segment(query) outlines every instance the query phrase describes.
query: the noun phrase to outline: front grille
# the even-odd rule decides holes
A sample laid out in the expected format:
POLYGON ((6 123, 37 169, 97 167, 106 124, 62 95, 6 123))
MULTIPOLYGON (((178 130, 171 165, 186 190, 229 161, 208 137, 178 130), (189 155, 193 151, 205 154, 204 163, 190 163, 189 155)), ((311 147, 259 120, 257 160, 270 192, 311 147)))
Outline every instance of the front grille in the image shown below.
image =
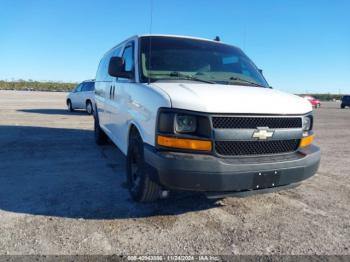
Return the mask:
POLYGON ((216 152, 220 155, 229 156, 256 155, 278 154, 292 152, 296 151, 299 145, 300 140, 296 139, 291 140, 282 140, 260 141, 215 141, 215 148, 216 152))
POLYGON ((213 128, 226 129, 232 128, 241 129, 255 129, 258 127, 281 128, 302 128, 302 121, 301 117, 212 117, 213 128))

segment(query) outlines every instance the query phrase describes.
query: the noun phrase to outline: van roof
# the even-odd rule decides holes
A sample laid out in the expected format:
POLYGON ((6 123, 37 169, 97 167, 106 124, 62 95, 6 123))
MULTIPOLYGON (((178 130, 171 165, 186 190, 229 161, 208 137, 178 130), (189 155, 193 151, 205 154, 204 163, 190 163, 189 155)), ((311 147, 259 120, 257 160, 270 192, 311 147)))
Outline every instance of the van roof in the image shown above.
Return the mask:
POLYGON ((124 40, 117 45, 117 46, 132 39, 137 38, 153 36, 168 37, 178 38, 182 38, 198 40, 207 41, 211 42, 220 43, 233 46, 235 45, 228 44, 221 41, 218 41, 211 39, 196 37, 183 35, 179 35, 163 34, 142 34, 140 35, 134 35, 124 40))
POLYGON ((111 51, 124 43, 136 38, 139 38, 153 36, 167 37, 178 38, 182 38, 198 40, 206 41, 211 42, 220 43, 226 45, 232 46, 238 49, 240 49, 240 48, 234 45, 225 43, 221 41, 215 41, 217 40, 203 38, 190 36, 180 35, 161 34, 143 34, 139 35, 134 35, 126 39, 109 49, 104 55, 104 56, 111 51))
POLYGON ((138 38, 142 37, 155 36, 168 37, 179 38, 183 38, 190 39, 199 40, 211 42, 219 43, 236 47, 236 48, 240 48, 236 46, 231 44, 226 43, 221 41, 217 41, 213 39, 202 38, 200 37, 196 37, 184 35, 179 35, 161 34, 143 34, 141 35, 137 35, 133 37, 138 37, 138 38))
POLYGON ((155 36, 168 37, 179 38, 183 38, 199 40, 215 42, 220 42, 221 44, 221 41, 216 41, 212 39, 203 38, 190 36, 182 35, 178 35, 162 34, 144 34, 140 35, 135 35, 138 37, 144 37, 155 36))

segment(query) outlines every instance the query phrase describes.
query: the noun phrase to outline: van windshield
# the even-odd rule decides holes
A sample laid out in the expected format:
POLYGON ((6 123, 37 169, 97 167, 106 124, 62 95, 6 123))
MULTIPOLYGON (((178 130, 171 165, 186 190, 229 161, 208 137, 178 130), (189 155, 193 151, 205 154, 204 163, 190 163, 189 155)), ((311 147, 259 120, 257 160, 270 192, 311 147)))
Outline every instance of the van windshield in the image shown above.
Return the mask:
POLYGON ((203 82, 225 84, 255 86, 268 87, 268 84, 253 62, 238 48, 218 42, 176 37, 156 36, 147 36, 140 39, 140 77, 142 82, 147 82, 149 78, 151 81, 184 79, 203 82))

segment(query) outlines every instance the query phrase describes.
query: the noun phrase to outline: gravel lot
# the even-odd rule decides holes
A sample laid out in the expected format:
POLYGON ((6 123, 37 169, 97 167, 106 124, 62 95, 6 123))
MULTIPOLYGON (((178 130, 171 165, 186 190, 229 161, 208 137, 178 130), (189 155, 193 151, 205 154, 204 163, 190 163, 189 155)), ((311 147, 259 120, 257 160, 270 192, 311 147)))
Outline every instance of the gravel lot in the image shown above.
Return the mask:
POLYGON ((0 91, 0 254, 197 254, 350 254, 350 136, 350 110, 340 110, 338 103, 323 103, 321 108, 315 111, 315 121, 316 143, 322 148, 322 159, 319 173, 296 188, 281 192, 242 198, 228 198, 218 201, 211 201, 198 194, 176 194, 169 199, 150 204, 138 204, 131 201, 125 188, 124 157, 114 145, 96 146, 93 139, 93 119, 84 112, 69 113, 65 109, 65 93, 0 91))

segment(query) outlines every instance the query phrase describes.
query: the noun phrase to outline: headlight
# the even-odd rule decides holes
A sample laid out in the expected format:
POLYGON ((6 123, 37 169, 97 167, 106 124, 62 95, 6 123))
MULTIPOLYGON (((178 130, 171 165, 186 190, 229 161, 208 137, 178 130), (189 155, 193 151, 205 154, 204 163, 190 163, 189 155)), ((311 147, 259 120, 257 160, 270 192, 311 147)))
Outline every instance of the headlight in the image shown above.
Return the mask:
POLYGON ((197 125, 197 120, 195 116, 185 115, 177 114, 175 118, 175 128, 176 132, 183 133, 192 133, 196 131, 197 125))
POLYGON ((190 112, 182 110, 176 109, 165 108, 161 108, 158 113, 157 126, 157 133, 164 136, 168 135, 177 137, 198 139, 202 138, 206 140, 210 139, 212 135, 210 120, 208 116, 203 114, 199 114, 196 112, 190 112))
POLYGON ((313 123, 312 115, 307 115, 309 116, 304 116, 303 119, 303 123, 302 125, 303 131, 308 131, 312 129, 312 121, 313 123))

